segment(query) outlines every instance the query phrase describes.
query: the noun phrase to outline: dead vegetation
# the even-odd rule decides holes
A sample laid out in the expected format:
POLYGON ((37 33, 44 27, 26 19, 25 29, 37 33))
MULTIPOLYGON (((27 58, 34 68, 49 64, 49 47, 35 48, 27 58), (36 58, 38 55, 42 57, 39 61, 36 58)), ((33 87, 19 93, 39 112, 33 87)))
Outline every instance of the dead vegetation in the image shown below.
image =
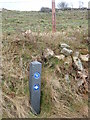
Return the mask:
POLYGON ((53 34, 50 32, 33 32, 30 30, 25 31, 13 34, 14 33, 7 34, 7 32, 3 32, 3 40, 2 45, 3 43, 2 53, 3 59, 2 64, 3 62, 2 79, 2 88, 3 94, 2 92, 3 100, 2 104, 3 112, 3 117, 16 118, 43 118, 47 117, 54 118, 52 117, 64 118, 71 117, 69 118, 77 117, 75 118, 83 117, 87 118, 88 116, 88 91, 86 87, 85 89, 85 84, 81 84, 80 89, 77 84, 80 79, 85 79, 85 81, 88 81, 88 62, 83 62, 82 60, 82 63, 84 67, 86 77, 82 76, 86 78, 80 78, 80 74, 79 74, 77 69, 73 66, 73 62, 71 56, 67 57, 66 56, 61 59, 59 59, 55 56, 61 55, 61 50, 60 45, 61 43, 65 43, 69 45, 74 52, 79 51, 80 54, 85 54, 83 55, 89 54, 87 43, 87 28, 82 28, 84 29, 78 28, 79 27, 73 29, 69 26, 66 30, 62 30, 53 34), (29 95, 29 85, 28 87, 29 79, 29 65, 32 60, 37 60, 41 62, 42 62, 43 68, 42 66, 42 71, 41 104, 41 112, 39 116, 35 116, 30 112, 29 95), (47 48, 53 51, 55 53, 50 55, 50 57, 45 56, 45 52, 47 48))

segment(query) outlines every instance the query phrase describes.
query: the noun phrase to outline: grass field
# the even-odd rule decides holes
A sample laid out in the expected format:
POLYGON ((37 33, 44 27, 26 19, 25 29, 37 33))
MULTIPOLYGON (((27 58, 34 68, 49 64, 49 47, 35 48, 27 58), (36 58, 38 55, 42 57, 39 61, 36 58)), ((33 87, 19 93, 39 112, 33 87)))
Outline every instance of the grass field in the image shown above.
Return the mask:
MULTIPOLYGON (((15 11, 3 10, 2 13, 2 20, 3 42, 2 40, 3 47, 2 51, 3 59, 3 77, 2 81, 3 99, 3 117, 16 118, 30 118, 34 118, 41 117, 39 118, 48 117, 46 118, 51 117, 51 118, 56 117, 60 117, 58 118, 65 117, 71 117, 69 118, 76 117, 85 117, 85 119, 88 115, 88 96, 77 93, 77 85, 75 80, 76 72, 72 67, 72 65, 65 66, 64 62, 66 61, 62 60, 61 61, 56 58, 52 57, 45 63, 44 64, 41 58, 42 58, 42 53, 46 50, 44 49, 49 48, 54 51, 55 55, 59 55, 60 53, 60 43, 65 43, 71 46, 71 47, 74 52, 79 50, 80 54, 89 54, 87 42, 88 32, 88 13, 86 10, 82 11, 79 10, 75 11, 60 11, 56 13, 56 24, 57 32, 53 34, 52 31, 52 13, 32 12, 25 12, 15 11), (40 115, 36 116, 35 116, 30 112, 29 95, 29 88, 28 84, 29 80, 29 65, 31 61, 36 60, 36 59, 41 62, 43 63, 42 71, 41 104, 41 111, 40 115), (64 76, 67 72, 69 74, 71 83, 69 84, 65 81, 64 76), (25 35, 26 30, 31 30, 30 34, 25 35), (60 68, 61 72, 59 73, 57 68, 60 68)), ((83 65, 86 71, 88 71, 88 65, 87 63, 83 63, 83 65)))
MULTIPOLYGON (((50 32, 52 29, 52 13, 48 13, 36 12, 27 12, 11 11, 4 11, 3 14, 3 32, 14 32, 19 31, 17 32, 24 31, 30 29, 31 31, 36 32, 40 31, 41 32, 50 32)), ((75 28, 79 27, 83 29, 83 28, 87 28, 88 22, 88 14, 86 10, 84 11, 79 11, 81 10, 77 11, 78 10, 74 11, 61 11, 56 13, 56 23, 57 31, 59 31, 64 30, 70 27, 70 28, 75 29, 75 28)))

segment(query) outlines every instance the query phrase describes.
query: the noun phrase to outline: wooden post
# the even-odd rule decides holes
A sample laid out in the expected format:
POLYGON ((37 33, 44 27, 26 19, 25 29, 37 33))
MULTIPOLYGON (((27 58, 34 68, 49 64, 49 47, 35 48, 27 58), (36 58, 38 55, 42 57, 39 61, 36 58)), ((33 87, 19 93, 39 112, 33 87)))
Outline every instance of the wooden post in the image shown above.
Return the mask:
POLYGON ((53 33, 56 32, 56 20, 55 7, 55 0, 52 0, 52 31, 53 33))

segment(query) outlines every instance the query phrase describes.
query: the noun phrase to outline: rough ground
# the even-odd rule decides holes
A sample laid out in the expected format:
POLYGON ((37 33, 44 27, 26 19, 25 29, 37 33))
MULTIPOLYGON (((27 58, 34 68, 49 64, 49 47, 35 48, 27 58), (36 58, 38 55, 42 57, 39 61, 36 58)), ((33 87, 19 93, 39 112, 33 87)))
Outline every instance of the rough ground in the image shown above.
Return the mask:
POLYGON ((63 118, 67 117, 74 118, 84 117, 84 118, 88 117, 88 92, 87 88, 88 78, 88 61, 80 59, 82 63, 84 71, 86 77, 85 78, 77 72, 83 72, 78 70, 72 58, 77 51, 78 51, 80 55, 85 55, 89 54, 88 47, 88 36, 87 29, 88 31, 87 18, 87 11, 77 11, 79 12, 73 11, 64 11, 60 13, 57 13, 57 24, 60 24, 57 27, 58 31, 54 34, 50 33, 51 28, 50 17, 51 13, 47 14, 48 13, 29 12, 25 12, 11 11, 3 10, 3 37, 2 46, 3 44, 2 52, 3 62, 2 60, 3 66, 2 74, 3 106, 2 104, 3 110, 3 117, 16 118, 35 118, 39 117, 41 118, 45 117, 56 118, 56 117, 63 118), (29 90, 28 86, 29 78, 29 65, 32 60, 37 60, 43 63, 42 71, 41 98, 41 112, 39 116, 35 116, 30 112, 29 95, 29 90), (61 43, 65 43, 65 44, 69 45, 74 54, 67 56, 62 57, 64 58, 56 57, 61 55, 61 46, 60 48, 61 43), (78 81, 81 84, 78 87, 78 81), (50 51, 47 51, 47 47, 50 51), (86 81, 82 83, 81 81, 86 81), (62 22, 62 26, 60 26, 61 24, 62 22))

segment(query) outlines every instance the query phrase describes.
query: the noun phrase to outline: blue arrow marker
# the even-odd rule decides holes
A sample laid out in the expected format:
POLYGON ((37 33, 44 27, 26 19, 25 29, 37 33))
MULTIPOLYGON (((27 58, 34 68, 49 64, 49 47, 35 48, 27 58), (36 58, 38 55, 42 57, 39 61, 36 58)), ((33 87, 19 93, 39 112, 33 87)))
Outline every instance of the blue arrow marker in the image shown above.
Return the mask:
POLYGON ((40 73, 36 72, 35 74, 34 72, 34 77, 35 79, 39 79, 40 77, 40 73))
POLYGON ((39 90, 39 85, 34 85, 34 90, 39 90))

